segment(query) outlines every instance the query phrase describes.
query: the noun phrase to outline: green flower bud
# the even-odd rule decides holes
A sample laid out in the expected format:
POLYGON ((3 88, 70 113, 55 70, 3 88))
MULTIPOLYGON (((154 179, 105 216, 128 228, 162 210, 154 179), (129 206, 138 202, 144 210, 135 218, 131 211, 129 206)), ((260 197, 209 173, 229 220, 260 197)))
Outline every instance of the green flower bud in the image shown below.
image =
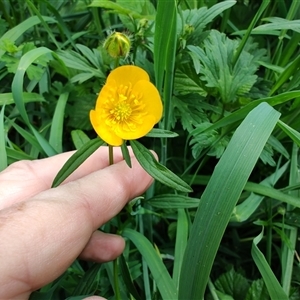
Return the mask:
POLYGON ((119 58, 124 57, 125 59, 128 55, 130 51, 131 45, 130 37, 128 35, 118 32, 114 32, 106 39, 103 46, 104 48, 112 58, 119 58))

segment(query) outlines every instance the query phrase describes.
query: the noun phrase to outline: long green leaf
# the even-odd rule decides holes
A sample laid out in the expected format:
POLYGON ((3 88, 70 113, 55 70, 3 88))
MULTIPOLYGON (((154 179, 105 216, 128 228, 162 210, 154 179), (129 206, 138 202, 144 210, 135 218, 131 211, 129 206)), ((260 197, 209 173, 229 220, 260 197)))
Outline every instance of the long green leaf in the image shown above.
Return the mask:
MULTIPOLYGON (((44 102, 45 100, 43 96, 39 94, 35 93, 31 93, 23 92, 23 99, 24 103, 35 102, 44 102)), ((0 105, 2 105, 7 104, 5 105, 13 104, 14 102, 13 94, 11 93, 4 93, 0 94, 0 105)))
POLYGON ((71 174, 92 154, 101 146, 105 143, 101 140, 102 139, 96 138, 92 140, 91 140, 74 153, 64 165, 60 171, 58 173, 54 180, 53 179, 52 187, 56 187, 60 184, 71 174))
POLYGON ((186 192, 191 192, 192 190, 189 185, 163 165, 158 162, 150 151, 140 143, 134 140, 131 140, 130 143, 135 156, 141 165, 153 178, 166 185, 179 191, 186 192))
POLYGON ((163 300, 177 299, 177 290, 174 283, 169 274, 167 269, 163 263, 161 259, 149 241, 145 236, 138 232, 129 228, 125 228, 122 234, 125 237, 131 240, 135 245, 147 263, 152 275, 159 290, 163 300))
MULTIPOLYGON (((239 204, 235 207, 230 220, 232 222, 243 222, 247 220, 256 210, 262 202, 266 196, 252 192, 250 196, 241 203, 239 204)), ((267 186, 269 187, 274 186, 286 171, 289 164, 289 161, 282 166, 282 167, 278 169, 273 173, 258 184, 258 186, 262 185, 263 186, 267 186)), ((246 190, 247 185, 250 185, 249 189, 247 190, 251 189, 251 183, 247 182, 247 183, 245 187, 246 190)), ((255 186, 257 186, 256 183, 255 186)), ((265 191, 265 189, 262 190, 265 191)), ((279 193, 282 194, 284 193, 279 193)))
POLYGON ((135 300, 142 300, 142 299, 137 290, 133 282, 132 277, 130 272, 129 267, 125 259, 124 255, 121 255, 119 258, 119 263, 120 267, 121 275, 124 281, 124 283, 127 289, 133 296, 135 300))
POLYGON ((40 12, 30 0, 26 0, 27 4, 31 9, 34 13, 39 19, 47 33, 49 37, 55 45, 57 49, 60 49, 60 45, 59 44, 56 40, 54 35, 51 29, 48 25, 46 21, 45 21, 43 16, 42 16, 40 12))
POLYGON ((147 203, 154 207, 162 209, 172 209, 193 208, 197 208, 200 200, 196 198, 193 198, 177 194, 161 194, 153 197, 148 200, 147 199, 147 203))
POLYGON ((234 61, 233 63, 234 65, 237 61, 250 35, 252 30, 260 18, 262 14, 269 4, 270 2, 270 0, 263 0, 256 14, 252 20, 250 25, 249 25, 247 30, 243 37, 238 49, 237 50, 234 57, 234 61))
POLYGON ((65 93, 61 94, 57 102, 51 125, 49 141, 50 145, 55 149, 57 153, 61 153, 63 150, 63 143, 62 139, 63 133, 63 126, 65 114, 65 107, 68 99, 69 93, 65 93))
POLYGON ((18 68, 13 80, 12 85, 12 91, 15 103, 22 117, 26 124, 31 130, 34 135, 42 148, 47 155, 50 156, 57 154, 57 153, 51 146, 48 142, 31 124, 28 117, 24 102, 23 95, 23 88, 24 76, 27 69, 36 59, 43 55, 53 53, 50 49, 44 47, 40 47, 32 50, 23 55, 19 63, 18 68))
POLYGON ((279 120, 277 125, 298 145, 299 148, 300 146, 300 133, 283 122, 279 120))
MULTIPOLYGON (((29 29, 38 24, 42 21, 36 16, 32 16, 27 19, 21 23, 11 29, 4 34, 3 35, 0 39, 0 44, 5 40, 9 40, 13 42, 17 40, 21 35, 29 29)), ((56 19, 49 17, 44 17, 44 20, 48 22, 55 23, 56 23, 56 19)), ((5 52, 5 50, 4 49, 0 49, 0 59, 5 52)))
POLYGON ((169 42, 175 39, 173 31, 174 22, 176 22, 173 17, 176 17, 176 4, 175 0, 167 0, 165 1, 158 1, 156 19, 155 25, 154 44, 154 66, 156 87, 157 87, 160 93, 162 93, 163 81, 165 73, 166 63, 169 55, 168 51, 169 47, 170 47, 169 42), (168 11, 168 17, 166 17, 166 11, 168 11))
POLYGON ((289 299, 287 295, 286 295, 277 279, 272 271, 263 254, 259 249, 257 245, 261 240, 263 237, 263 229, 262 232, 256 237, 255 237, 253 241, 251 253, 254 261, 260 272, 262 276, 270 296, 272 300, 287 300, 289 299))
MULTIPOLYGON (((196 128, 191 134, 199 134, 202 132, 213 130, 223 127, 225 127, 236 122, 238 122, 242 120, 250 111, 262 103, 265 102, 272 106, 276 106, 277 105, 282 104, 295 98, 300 97, 300 90, 296 90, 296 91, 287 92, 282 94, 253 101, 248 104, 240 109, 225 117, 215 123, 211 126, 207 128, 203 129, 201 128, 200 130, 196 128)), ((278 124, 279 126, 283 124, 278 124)))
MULTIPOLYGON (((284 84, 294 75, 299 67, 300 61, 300 56, 299 56, 289 64, 280 75, 277 80, 274 84, 269 94, 272 95, 284 84)), ((300 24, 299 27, 300 29, 300 24)))
POLYGON ((296 207, 300 207, 300 198, 287 194, 284 193, 273 188, 259 184, 249 182, 245 185, 245 190, 249 191, 272 198, 277 200, 291 205, 296 207))
POLYGON ((46 54, 50 54, 52 51, 49 49, 44 47, 40 47, 32 50, 23 55, 19 63, 18 68, 13 80, 12 85, 12 92, 15 102, 16 105, 22 117, 27 124, 30 124, 27 113, 25 107, 23 97, 23 85, 25 72, 32 63, 41 56, 46 54))
POLYGON ((220 242, 229 220, 232 212, 253 169, 260 155, 260 154, 279 118, 280 114, 266 103, 262 103, 252 111, 248 115, 235 132, 228 146, 216 167, 206 188, 201 198, 191 231, 182 267, 179 289, 179 299, 203 299, 206 286, 209 276, 220 242))
POLYGON ((176 236, 175 252, 174 257, 173 278, 174 281, 177 288, 179 287, 180 274, 182 263, 184 258, 184 254, 186 247, 188 239, 189 229, 189 225, 187 213, 184 209, 178 209, 177 225, 176 236))
POLYGON ((149 15, 143 15, 136 11, 131 10, 126 7, 112 1, 106 0, 93 0, 91 4, 88 6, 93 7, 100 7, 111 10, 112 12, 116 12, 120 14, 128 15, 134 18, 141 19, 145 18, 149 19, 153 19, 153 16, 149 15))

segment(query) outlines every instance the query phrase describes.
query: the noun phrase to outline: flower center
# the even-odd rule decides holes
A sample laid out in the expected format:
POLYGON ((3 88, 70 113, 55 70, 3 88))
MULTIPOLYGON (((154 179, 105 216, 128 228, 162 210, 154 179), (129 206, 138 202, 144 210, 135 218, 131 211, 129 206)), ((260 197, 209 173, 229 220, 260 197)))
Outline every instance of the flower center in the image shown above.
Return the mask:
POLYGON ((110 126, 112 130, 116 132, 120 130, 127 131, 135 131, 137 128, 137 126, 143 123, 143 116, 146 114, 143 111, 145 105, 141 102, 142 95, 133 93, 130 84, 127 86, 121 85, 117 87, 111 89, 108 97, 104 104, 104 113, 103 117, 106 123, 106 124, 110 126))
POLYGON ((132 109, 130 105, 126 100, 127 100, 127 97, 122 95, 119 95, 119 98, 125 98, 119 102, 115 107, 114 109, 111 109, 110 113, 115 120, 119 121, 123 121, 130 117, 131 113, 132 113, 132 109))

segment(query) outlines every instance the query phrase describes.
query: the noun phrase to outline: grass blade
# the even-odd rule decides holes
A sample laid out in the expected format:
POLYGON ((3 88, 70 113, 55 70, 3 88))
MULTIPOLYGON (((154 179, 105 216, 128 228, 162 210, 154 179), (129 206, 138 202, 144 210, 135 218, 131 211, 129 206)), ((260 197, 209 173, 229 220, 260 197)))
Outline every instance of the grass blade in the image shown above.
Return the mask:
MULTIPOLYGON (((43 96, 39 94, 35 93, 31 93, 23 92, 23 97, 24 103, 35 102, 44 102, 45 100, 43 96)), ((0 95, 0 105, 4 105, 4 104, 8 105, 10 104, 14 104, 14 100, 13 95, 12 93, 3 93, 1 94, 0 95)))
POLYGON ((262 14, 270 3, 270 0, 263 0, 259 9, 254 17, 245 34, 243 37, 238 49, 237 50, 234 57, 234 64, 236 63, 242 51, 246 44, 247 40, 248 40, 252 30, 260 18, 262 14))
POLYGON ((280 114, 266 103, 262 103, 252 111, 248 115, 235 132, 228 146, 216 167, 208 184, 201 198, 191 231, 182 267, 179 289, 179 299, 203 299, 206 286, 214 259, 222 237, 237 201, 258 159, 260 154, 279 118, 280 114))
POLYGON ((184 254, 186 247, 188 239, 189 227, 188 217, 186 211, 183 209, 178 209, 177 226, 176 238, 175 251, 174 260, 173 275, 173 279, 177 288, 178 288, 179 284, 180 276, 180 272, 184 256, 184 254))
POLYGON ((146 261, 159 290, 163 300, 177 299, 177 291, 174 282, 171 278, 166 268, 161 259, 149 241, 145 236, 138 232, 129 228, 125 228, 122 234, 125 237, 131 240, 135 245, 143 257, 146 261))
MULTIPOLYGON (((40 19, 36 16, 32 16, 27 19, 21 23, 11 29, 4 34, 3 35, 0 39, 0 45, 3 41, 8 40, 14 42, 25 32, 32 27, 40 23, 40 19)), ((44 20, 48 22, 55 23, 56 23, 56 19, 49 17, 44 17, 44 20)), ((5 52, 5 49, 0 49, 0 58, 2 57, 5 52)))
POLYGON ((279 120, 278 124, 277 124, 283 131, 284 132, 298 145, 299 148, 300 146, 300 133, 283 122, 279 120))
POLYGON ((254 238, 251 252, 253 259, 257 266, 262 276, 269 293, 270 296, 272 300, 276 300, 278 299, 283 300, 287 300, 289 299, 287 295, 286 295, 277 279, 273 273, 263 254, 259 249, 257 245, 261 240, 263 237, 263 229, 262 231, 258 236, 254 238))
POLYGON ((23 119, 34 135, 42 148, 47 155, 50 156, 57 154, 56 152, 46 140, 31 124, 28 117, 24 102, 23 95, 23 90, 24 76, 27 69, 33 62, 41 56, 52 53, 50 49, 44 47, 40 47, 32 50, 23 55, 19 63, 18 68, 13 80, 12 85, 12 91, 15 103, 23 119))
POLYGON ((61 153, 63 150, 63 139, 62 141, 63 133, 63 125, 65 114, 65 109, 69 94, 70 93, 65 93, 61 94, 57 102, 51 125, 49 141, 50 145, 55 149, 57 153, 61 153))

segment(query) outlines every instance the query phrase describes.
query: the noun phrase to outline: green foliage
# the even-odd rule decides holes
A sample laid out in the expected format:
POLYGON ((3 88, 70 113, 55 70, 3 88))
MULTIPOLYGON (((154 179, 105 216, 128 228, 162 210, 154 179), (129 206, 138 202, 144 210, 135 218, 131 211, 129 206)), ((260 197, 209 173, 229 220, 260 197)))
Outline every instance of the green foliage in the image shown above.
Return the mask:
MULTIPOLYGON (((239 1, 113 0, 33 1, 12 0, 0 2, 0 170, 21 159, 36 159, 78 149, 54 179, 53 187, 58 186, 95 151, 104 144, 93 131, 89 119, 89 111, 94 107, 97 96, 111 70, 117 65, 134 64, 145 69, 160 92, 164 106, 163 118, 154 129, 139 141, 129 141, 132 149, 139 162, 156 180, 146 194, 133 200, 117 217, 106 224, 101 230, 121 233, 127 240, 123 257, 114 263, 96 264, 76 260, 61 277, 32 294, 31 299, 81 299, 89 295, 100 295, 107 298, 138 299, 279 299, 298 299, 300 295, 298 257, 299 240, 298 231, 300 216, 299 174, 300 120, 300 49, 299 1, 239 1), (125 32, 130 38, 132 47, 128 56, 117 61, 109 56, 103 47, 104 41, 112 31, 125 32), (159 155, 159 163, 148 150, 153 148, 159 155), (120 291, 116 293, 116 280, 120 291)), ((130 167, 130 153, 125 143, 121 150, 130 167)))
POLYGON ((243 96, 248 93, 258 77, 255 74, 258 67, 253 55, 248 52, 244 51, 241 54, 238 61, 234 64, 234 55, 239 44, 239 40, 231 40, 221 33, 213 29, 203 43, 203 48, 192 46, 193 45, 187 47, 192 53, 196 72, 201 74, 200 79, 205 82, 206 87, 211 88, 210 93, 221 100, 225 104, 236 101, 238 96, 243 96))

